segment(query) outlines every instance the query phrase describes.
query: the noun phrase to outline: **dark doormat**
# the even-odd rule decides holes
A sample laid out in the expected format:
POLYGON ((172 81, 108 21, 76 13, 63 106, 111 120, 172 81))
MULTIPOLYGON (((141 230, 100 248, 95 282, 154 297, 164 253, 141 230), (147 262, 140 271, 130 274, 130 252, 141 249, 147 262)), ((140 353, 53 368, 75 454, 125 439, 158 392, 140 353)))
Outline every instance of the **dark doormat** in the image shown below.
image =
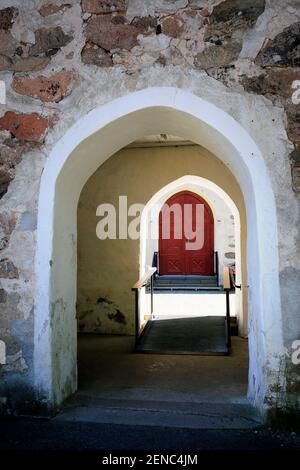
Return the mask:
POLYGON ((206 317, 171 319, 161 319, 149 321, 136 346, 136 352, 146 353, 167 354, 185 354, 220 355, 227 355, 229 352, 226 344, 225 321, 225 316, 207 316, 206 317))

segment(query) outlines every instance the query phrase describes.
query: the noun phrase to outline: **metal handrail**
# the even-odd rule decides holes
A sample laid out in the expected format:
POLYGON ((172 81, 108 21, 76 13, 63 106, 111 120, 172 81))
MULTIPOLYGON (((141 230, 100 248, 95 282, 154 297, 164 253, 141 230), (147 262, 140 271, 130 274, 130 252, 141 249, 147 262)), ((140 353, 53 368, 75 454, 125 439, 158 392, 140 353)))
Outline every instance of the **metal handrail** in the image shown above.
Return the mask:
POLYGON ((229 273, 232 286, 236 289, 240 289, 240 290, 242 289, 242 285, 241 284, 239 285, 236 284, 234 278, 234 277, 230 269, 231 268, 227 268, 229 269, 229 273))
POLYGON ((157 251, 156 250, 153 254, 152 263, 152 267, 156 267, 157 269, 156 275, 158 274, 159 270, 159 252, 157 251))
POLYGON ((155 273, 157 270, 157 268, 156 267, 152 267, 148 269, 148 270, 145 274, 144 276, 143 276, 133 285, 132 290, 140 289, 140 288, 144 287, 155 273))
POLYGON ((141 289, 147 285, 150 281, 151 305, 151 311, 150 313, 152 317, 153 311, 153 278, 157 270, 156 266, 148 269, 144 276, 137 281, 133 286, 131 290, 135 292, 135 340, 136 345, 142 332, 140 321, 140 317, 139 313, 140 309, 140 293, 141 289))
POLYGON ((219 256, 217 251, 215 252, 214 253, 214 260, 215 264, 214 269, 214 273, 217 278, 217 285, 219 285, 219 256))
POLYGON ((232 347, 231 346, 231 340, 230 319, 230 296, 231 284, 230 271, 228 267, 224 265, 223 269, 224 289, 226 296, 226 318, 225 322, 226 338, 226 343, 228 348, 232 347))

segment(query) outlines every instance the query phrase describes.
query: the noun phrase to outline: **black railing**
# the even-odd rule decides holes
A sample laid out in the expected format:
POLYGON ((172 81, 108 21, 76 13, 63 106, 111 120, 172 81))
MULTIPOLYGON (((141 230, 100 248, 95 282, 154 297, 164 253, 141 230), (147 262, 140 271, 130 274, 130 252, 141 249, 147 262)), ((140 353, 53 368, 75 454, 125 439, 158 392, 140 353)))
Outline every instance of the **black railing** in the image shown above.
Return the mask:
POLYGON ((236 281, 235 276, 234 274, 233 276, 232 270, 229 268, 230 279, 231 283, 231 287, 233 287, 235 289, 240 289, 241 291, 242 287, 241 285, 237 285, 235 281, 236 281))
POLYGON ((214 253, 214 273, 217 279, 217 285, 219 285, 219 256, 217 251, 215 252, 214 253))
POLYGON ((146 323, 142 324, 140 320, 141 315, 140 308, 140 295, 141 289, 145 287, 150 284, 150 316, 152 319, 153 309, 153 278, 157 270, 157 267, 151 267, 144 276, 135 283, 131 290, 135 292, 135 340, 136 346, 139 339, 146 325, 150 318, 147 319, 146 323))
POLYGON ((156 267, 157 269, 156 275, 158 275, 159 271, 159 252, 157 251, 155 251, 153 255, 152 262, 152 267, 156 267))
POLYGON ((226 297, 226 314, 225 325, 226 343, 228 350, 230 349, 231 345, 231 335, 230 314, 230 296, 231 284, 230 271, 228 267, 224 266, 223 276, 224 278, 224 289, 226 297))

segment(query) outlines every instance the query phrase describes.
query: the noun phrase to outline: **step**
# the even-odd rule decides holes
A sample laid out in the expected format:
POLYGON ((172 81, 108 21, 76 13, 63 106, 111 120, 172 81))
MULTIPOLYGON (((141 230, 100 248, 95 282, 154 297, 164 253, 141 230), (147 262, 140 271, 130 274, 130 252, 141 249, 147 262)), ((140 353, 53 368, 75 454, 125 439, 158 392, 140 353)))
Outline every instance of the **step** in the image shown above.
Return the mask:
POLYGON ((153 282, 156 284, 188 284, 186 285, 193 284, 205 284, 209 283, 212 284, 216 284, 216 280, 212 279, 199 280, 195 279, 188 280, 180 279, 158 279, 153 282))
POLYGON ((190 402, 168 402, 136 400, 109 400, 96 398, 77 394, 53 420, 59 421, 86 422, 126 425, 145 426, 157 426, 183 428, 204 429, 256 429, 262 426, 262 421, 260 415, 255 411, 253 407, 247 403, 234 403, 204 402, 200 403, 190 402))
POLYGON ((198 285, 194 286, 176 285, 157 285, 159 286, 154 286, 154 291, 156 292, 165 291, 169 292, 176 291, 219 291, 223 290, 220 287, 216 286, 203 285, 203 286, 198 285))
POLYGON ((193 275, 157 275, 156 278, 157 279, 180 280, 184 279, 185 280, 216 280, 217 278, 217 276, 213 275, 213 276, 193 275))
POLYGON ((213 284, 217 285, 217 279, 215 278, 179 278, 173 277, 175 278, 163 277, 159 277, 154 280, 154 284, 182 284, 186 285, 197 284, 199 285, 204 284, 213 284))
POLYGON ((167 287, 172 288, 176 287, 178 288, 180 287, 184 289, 189 289, 210 287, 219 287, 216 283, 211 281, 207 282, 197 282, 199 283, 193 282, 187 284, 183 282, 170 282, 164 281, 162 282, 155 282, 153 285, 154 289, 156 288, 167 287))

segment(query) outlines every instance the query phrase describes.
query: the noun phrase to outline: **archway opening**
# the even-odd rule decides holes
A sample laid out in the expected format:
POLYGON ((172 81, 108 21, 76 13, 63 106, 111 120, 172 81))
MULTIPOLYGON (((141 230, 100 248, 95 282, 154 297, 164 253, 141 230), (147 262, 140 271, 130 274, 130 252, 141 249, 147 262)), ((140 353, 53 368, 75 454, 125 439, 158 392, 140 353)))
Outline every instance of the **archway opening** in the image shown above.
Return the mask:
POLYGON ((262 407, 267 393, 272 383, 272 370, 276 371, 282 343, 280 298, 279 291, 276 215, 274 197, 262 155, 251 137, 232 117, 208 102, 181 90, 170 88, 151 88, 128 95, 91 112, 70 129, 54 148, 42 176, 39 206, 37 264, 37 295, 35 309, 35 383, 41 400, 52 406, 60 402, 76 389, 76 318, 75 314, 76 294, 76 209, 80 193, 87 180, 100 165, 118 150, 143 135, 162 133, 179 135, 206 148, 231 169, 242 191, 247 215, 247 259, 249 294, 249 342, 250 360, 248 393, 252 402, 262 407), (272 297, 272 305, 267 301, 272 297))
MULTIPOLYGON (((224 262, 233 262, 232 258, 225 258, 229 249, 234 250, 236 259, 241 259, 240 247, 240 220, 239 211, 230 196, 215 183, 208 179, 218 175, 217 182, 227 181, 225 188, 237 202, 242 215, 244 273, 246 278, 245 246, 246 242, 245 210, 241 191, 232 174, 220 160, 203 148, 192 143, 165 145, 155 141, 145 146, 145 142, 134 143, 116 153, 97 169, 84 187, 79 200, 78 215, 78 281, 77 314, 79 330, 79 394, 97 396, 106 399, 109 395, 127 400, 130 394, 139 400, 185 400, 189 392, 194 401, 217 399, 221 402, 245 400, 247 389, 247 340, 241 339, 244 314, 242 306, 235 300, 242 295, 233 291, 230 295, 232 319, 237 319, 240 328, 239 337, 235 336, 229 364, 226 357, 221 358, 220 354, 226 354, 225 345, 217 343, 212 351, 207 348, 215 330, 221 329, 221 340, 225 338, 224 320, 226 311, 222 272, 224 262), (168 335, 179 345, 178 338, 172 338, 171 328, 180 324, 180 334, 187 340, 182 351, 168 349, 168 357, 149 354, 145 362, 144 356, 134 353, 134 296, 131 291, 131 287, 153 263, 154 254, 159 247, 159 217, 164 204, 178 195, 193 195, 200 204, 205 200, 211 217, 215 219, 215 239, 212 248, 218 249, 220 278, 218 283, 207 285, 207 276, 192 275, 188 283, 178 288, 156 285, 162 278, 155 279, 154 312, 156 327, 163 319, 163 325, 168 331, 168 335), (128 225, 132 224, 135 215, 131 210, 138 202, 143 208, 141 219, 141 235, 138 239, 120 238, 119 226, 115 238, 98 239, 96 226, 108 217, 100 208, 107 210, 112 206, 118 222, 126 200, 125 210, 129 213, 128 225), (203 176, 183 175, 187 168, 192 172, 203 176), (197 341, 197 349, 190 344, 193 334, 197 341), (161 367, 156 375, 157 361, 161 367), (160 178, 155 177, 160 167, 160 178), (169 394, 171 386, 173 399, 169 394), (194 378, 196 369, 198 379, 194 378)), ((149 315, 150 293, 144 288, 141 309, 141 321, 147 321, 149 315)), ((239 269, 239 281, 243 277, 239 269)))
MULTIPOLYGON (((247 229, 245 208, 242 194, 232 175, 221 166, 213 164, 217 162, 211 154, 206 161, 202 148, 194 146, 187 151, 184 147, 181 152, 181 156, 185 162, 187 156, 191 156, 195 164, 194 170, 204 176, 187 175, 180 177, 158 190, 145 205, 141 218, 140 257, 140 277, 144 276, 155 260, 159 275, 159 218, 161 210, 165 203, 176 194, 186 191, 191 192, 206 200, 209 205, 214 221, 214 276, 208 276, 176 277, 171 277, 171 283, 168 283, 168 277, 158 277, 153 284, 157 292, 155 306, 156 314, 161 318, 167 309, 175 314, 180 315, 187 310, 195 315, 224 314, 224 302, 217 289, 224 285, 223 268, 227 266, 234 269, 235 284, 244 288, 236 289, 234 295, 230 295, 232 315, 237 317, 239 335, 246 338, 248 334, 248 300, 247 277, 246 242, 247 229), (196 300, 197 296, 186 296, 188 292, 205 290, 212 289, 207 296, 202 295, 200 304, 196 300), (200 168, 195 161, 197 147, 202 157, 200 168), (166 295, 171 291, 177 291, 177 296, 166 295), (222 181, 227 183, 221 187, 222 181)), ((149 310, 150 303, 142 293, 142 307, 144 311, 149 310)), ((186 170, 183 165, 182 171, 186 170)))

